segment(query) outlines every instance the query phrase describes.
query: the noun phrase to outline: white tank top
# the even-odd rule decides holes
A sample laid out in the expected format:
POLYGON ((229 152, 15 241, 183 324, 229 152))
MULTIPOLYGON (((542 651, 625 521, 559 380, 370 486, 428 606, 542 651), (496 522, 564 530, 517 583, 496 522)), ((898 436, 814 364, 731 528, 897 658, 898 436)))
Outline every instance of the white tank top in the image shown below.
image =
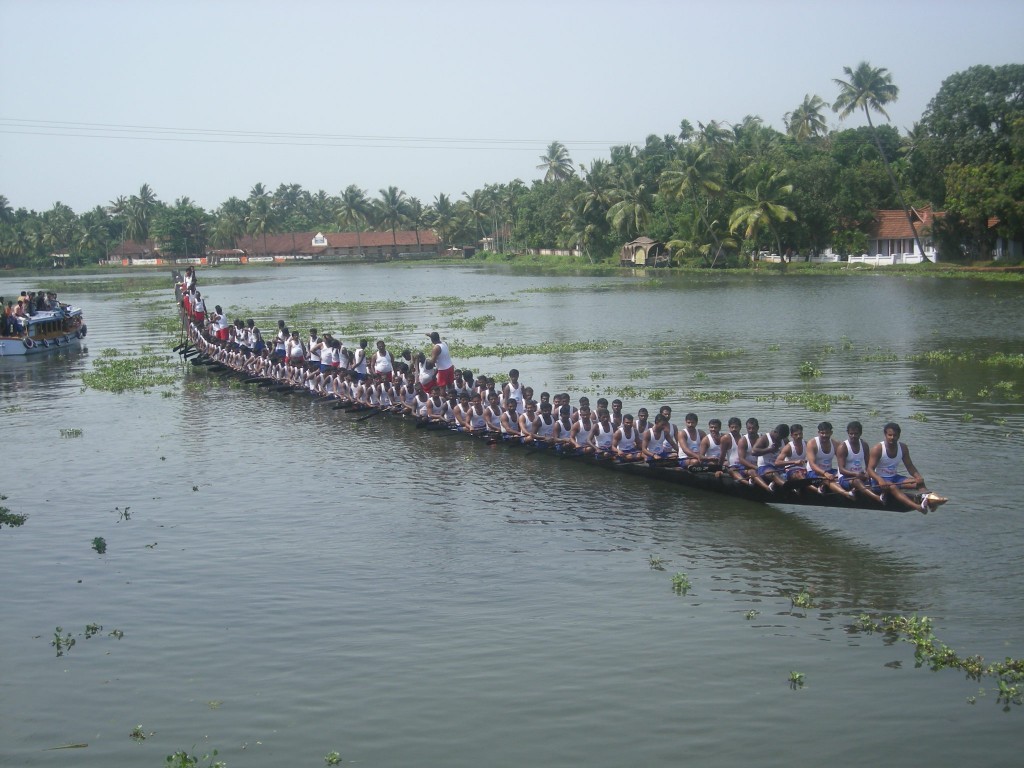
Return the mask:
MULTIPOLYGON (((833 466, 834 450, 831 440, 828 441, 828 452, 822 445, 822 441, 820 435, 814 438, 817 446, 816 457, 818 465, 825 471, 831 471, 833 466)), ((806 465, 807 469, 811 470, 810 462, 808 461, 806 465)))
POLYGON ((614 433, 614 429, 610 424, 606 431, 599 420, 596 425, 596 431, 595 440, 597 447, 603 450, 607 450, 611 448, 612 441, 614 433))
POLYGON ((711 458, 718 458, 721 456, 720 437, 717 443, 709 431, 708 436, 708 448, 705 455, 711 458))
POLYGON ((847 457, 845 463, 847 469, 851 474, 864 473, 866 465, 864 446, 863 440, 860 441, 860 452, 855 452, 849 438, 843 442, 847 449, 847 457))
POLYGON ((636 443, 637 433, 635 428, 631 428, 631 433, 627 436, 623 428, 618 429, 619 438, 618 449, 628 453, 636 451, 636 443))
POLYGON ((451 358, 447 342, 442 341, 437 345, 440 347, 440 351, 435 362, 435 368, 438 370, 444 370, 453 367, 453 362, 451 358))
POLYGON ((769 441, 768 452, 761 454, 757 459, 757 467, 773 465, 777 458, 779 451, 779 446, 775 441, 771 433, 766 433, 769 441))
POLYGON ((875 469, 876 473, 883 478, 891 478, 899 474, 898 469, 903 460, 902 446, 898 441, 897 449, 895 457, 889 457, 886 451, 885 444, 881 442, 881 455, 875 469))

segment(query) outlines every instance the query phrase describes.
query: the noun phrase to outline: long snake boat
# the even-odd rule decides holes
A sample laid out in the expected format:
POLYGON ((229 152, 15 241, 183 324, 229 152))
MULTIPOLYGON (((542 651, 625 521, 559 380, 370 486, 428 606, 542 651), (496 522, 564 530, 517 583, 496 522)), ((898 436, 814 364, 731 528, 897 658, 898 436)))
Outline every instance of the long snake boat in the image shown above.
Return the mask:
MULTIPOLYGON (((675 459, 652 462, 621 461, 613 457, 564 451, 550 444, 522 442, 518 439, 507 439, 495 432, 471 433, 441 422, 423 419, 405 413, 317 396, 305 388, 251 375, 231 368, 203 354, 193 347, 184 345, 177 351, 197 369, 222 377, 239 379, 272 396, 299 396, 331 407, 351 421, 361 421, 378 416, 387 418, 415 430, 449 438, 468 440, 499 446, 505 449, 549 456, 552 460, 592 466, 647 480, 656 480, 763 504, 832 507, 873 511, 909 512, 890 497, 884 507, 858 496, 854 499, 826 490, 822 493, 811 480, 793 480, 773 492, 735 480, 727 474, 713 469, 680 467, 675 459)), ((929 491, 905 489, 910 498, 919 499, 929 491)))

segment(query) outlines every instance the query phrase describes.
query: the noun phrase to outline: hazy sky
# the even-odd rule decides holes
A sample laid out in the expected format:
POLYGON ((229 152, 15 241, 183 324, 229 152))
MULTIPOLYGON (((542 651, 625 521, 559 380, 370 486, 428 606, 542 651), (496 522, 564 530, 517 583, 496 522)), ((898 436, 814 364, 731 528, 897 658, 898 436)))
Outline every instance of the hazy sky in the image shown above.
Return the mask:
POLYGON ((505 3, 486 0, 279 0, 173 0, 0 0, 0 191, 12 206, 44 211, 59 199, 79 212, 150 185, 164 202, 186 195, 211 210, 232 195, 245 197, 254 183, 294 183, 335 194, 352 182, 374 195, 391 184, 428 204, 442 191, 455 198, 489 183, 539 179, 538 158, 552 139, 565 143, 576 165, 607 156, 611 144, 642 144, 648 134, 676 134, 680 122, 737 121, 751 113, 782 130, 784 116, 810 92, 833 102, 842 68, 866 60, 891 72, 901 94, 888 113, 901 130, 919 119, 945 77, 976 64, 997 65, 1024 61, 1024 4, 1023 0, 816 1, 520 0, 505 3))

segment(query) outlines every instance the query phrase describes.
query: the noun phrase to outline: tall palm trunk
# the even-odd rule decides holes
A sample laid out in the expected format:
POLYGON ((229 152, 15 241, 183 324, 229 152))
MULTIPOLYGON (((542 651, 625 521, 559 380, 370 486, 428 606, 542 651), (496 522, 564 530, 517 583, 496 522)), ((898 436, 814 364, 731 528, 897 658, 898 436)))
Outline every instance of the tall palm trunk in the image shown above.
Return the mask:
POLYGON ((931 263, 931 259, 926 255, 910 210, 907 204, 883 149, 880 139, 871 119, 869 111, 865 105, 864 110, 875 142, 892 185, 912 232, 915 243, 924 260, 931 263))

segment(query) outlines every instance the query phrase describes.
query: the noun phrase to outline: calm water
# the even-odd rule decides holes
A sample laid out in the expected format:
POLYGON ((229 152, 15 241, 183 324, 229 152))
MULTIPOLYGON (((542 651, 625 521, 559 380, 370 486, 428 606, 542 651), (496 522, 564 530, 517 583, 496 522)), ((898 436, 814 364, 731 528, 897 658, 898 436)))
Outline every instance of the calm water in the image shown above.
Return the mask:
MULTIPOLYGON (((612 396, 623 387, 672 389, 675 412, 777 422, 861 419, 873 444, 885 420, 897 419, 929 484, 954 500, 932 515, 764 507, 425 433, 378 418, 359 423, 322 405, 240 388, 183 368, 180 385, 118 395, 82 389, 81 377, 102 349, 166 345, 166 334, 142 328, 144 319, 173 311, 167 294, 115 299, 87 293, 63 297, 86 307, 88 348, 25 361, 0 360, 5 453, 0 485, 10 509, 31 515, 23 528, 1 531, 0 766, 159 766, 174 750, 218 751, 229 766, 318 766, 332 749, 358 764, 386 766, 859 765, 1020 765, 1022 710, 1001 711, 991 680, 978 684, 955 672, 914 669, 911 645, 847 631, 858 613, 923 613, 935 619, 935 635, 957 650, 994 659, 1024 656, 1024 535, 1019 515, 1024 418, 1021 402, 975 394, 1005 380, 1003 392, 1024 392, 1020 370, 923 366, 905 358, 930 349, 1017 353, 1024 345, 1021 286, 933 280, 692 276, 653 284, 641 278, 538 277, 450 267, 374 267, 203 272, 208 298, 273 325, 279 314, 262 308, 305 301, 403 301, 403 306, 315 315, 321 329, 363 320, 394 340, 420 346, 427 330, 475 343, 612 340, 612 350, 456 361, 493 374, 515 366, 535 388, 612 396), (754 399, 804 389, 852 395, 824 417, 799 405, 754 399), (912 399, 910 385, 964 392, 950 401, 912 399), (693 403, 690 390, 739 392, 730 404, 693 403), (480 333, 449 328, 454 317, 495 316, 480 333), (819 607, 793 612, 788 595, 808 586, 819 607), (57 625, 78 641, 62 658, 50 644, 57 625), (672 594, 670 577, 681 570, 694 585, 687 597, 672 594), (803 360, 817 364, 823 375, 807 384, 796 373, 803 360), (473 301, 456 315, 442 295, 473 301), (127 735, 138 723, 152 736, 137 744, 127 735), (794 669, 806 675, 802 690, 787 686, 794 669), (96 535, 108 542, 103 556, 90 549, 96 535), (93 622, 104 629, 88 640, 83 629, 93 622), (651 555, 664 559, 666 571, 649 568, 651 555)), ((627 411, 652 402, 626 396, 627 411)), ((2 281, 2 295, 25 286, 2 281)))

